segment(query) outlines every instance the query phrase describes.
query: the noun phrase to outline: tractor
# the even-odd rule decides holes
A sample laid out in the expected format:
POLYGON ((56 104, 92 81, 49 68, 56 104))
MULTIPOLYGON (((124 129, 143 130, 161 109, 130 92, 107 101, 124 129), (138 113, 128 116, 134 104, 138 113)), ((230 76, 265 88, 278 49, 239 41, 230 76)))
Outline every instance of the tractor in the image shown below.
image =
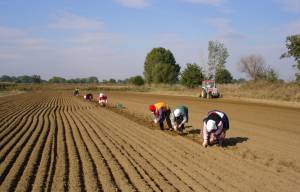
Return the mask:
POLYGON ((220 96, 220 94, 217 87, 216 86, 215 80, 204 80, 203 82, 202 80, 201 93, 200 97, 205 98, 219 98, 220 96))

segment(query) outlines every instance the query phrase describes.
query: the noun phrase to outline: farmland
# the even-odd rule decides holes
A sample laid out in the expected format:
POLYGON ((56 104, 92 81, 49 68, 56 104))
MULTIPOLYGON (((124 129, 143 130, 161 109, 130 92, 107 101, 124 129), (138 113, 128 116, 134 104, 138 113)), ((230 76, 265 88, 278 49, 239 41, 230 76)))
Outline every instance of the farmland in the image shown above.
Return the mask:
POLYGON ((155 95, 148 95, 139 93, 109 92, 109 103, 122 103, 130 113, 135 113, 146 118, 148 104, 162 100, 167 102, 173 107, 182 102, 190 107, 190 116, 189 129, 199 129, 201 125, 201 120, 207 111, 216 108, 228 112, 232 124, 228 134, 227 145, 223 148, 214 147, 204 148, 198 143, 201 141, 199 133, 188 133, 193 136, 193 141, 187 137, 149 128, 121 114, 105 108, 101 108, 95 102, 86 102, 66 91, 36 91, 7 97, 1 97, 0 104, 0 191, 300 191, 300 156, 299 152, 300 140, 300 109, 283 107, 234 102, 214 101, 204 101, 196 98, 155 95))

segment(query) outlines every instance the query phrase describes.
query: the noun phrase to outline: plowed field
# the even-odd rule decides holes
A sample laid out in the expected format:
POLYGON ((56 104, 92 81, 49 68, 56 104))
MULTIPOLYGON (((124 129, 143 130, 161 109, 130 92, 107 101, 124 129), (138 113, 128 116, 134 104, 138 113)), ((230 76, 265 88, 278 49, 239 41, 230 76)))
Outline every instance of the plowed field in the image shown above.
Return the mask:
POLYGON ((157 130, 150 129, 110 110, 98 106, 94 103, 86 102, 65 92, 48 92, 29 93, 0 98, 0 191, 130 191, 281 191, 299 191, 300 187, 299 149, 300 145, 300 113, 298 109, 260 107, 233 103, 225 104, 221 102, 213 103, 198 102, 185 97, 152 97, 144 95, 116 94, 110 96, 113 102, 117 101, 125 104, 127 108, 141 114, 146 113, 147 104, 162 99, 170 99, 171 106, 180 103, 185 103, 190 106, 191 124, 199 128, 204 111, 216 107, 228 111, 232 120, 232 125, 225 148, 210 147, 205 149, 198 143, 184 137, 157 130))

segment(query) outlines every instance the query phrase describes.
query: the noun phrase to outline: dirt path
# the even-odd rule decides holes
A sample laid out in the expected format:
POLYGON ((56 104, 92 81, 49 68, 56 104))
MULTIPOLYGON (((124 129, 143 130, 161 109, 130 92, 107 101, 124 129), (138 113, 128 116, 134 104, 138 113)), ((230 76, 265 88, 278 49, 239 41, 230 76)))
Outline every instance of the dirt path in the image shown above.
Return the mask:
POLYGON ((110 94, 110 102, 122 102, 128 109, 144 115, 148 114, 146 108, 149 103, 159 100, 167 100, 172 106, 178 103, 185 103, 190 107, 191 121, 190 125, 196 128, 200 127, 200 120, 208 109, 217 108, 228 112, 232 120, 232 125, 229 135, 231 139, 227 148, 222 149, 214 147, 206 150, 197 143, 177 135, 171 135, 161 131, 149 129, 109 110, 101 108, 94 103, 85 102, 64 92, 45 92, 36 97, 31 93, 6 97, 2 97, 0 101, 0 191, 299 191, 300 183, 299 154, 297 148, 300 142, 299 135, 299 111, 286 108, 274 108, 266 106, 256 106, 236 103, 200 102, 187 97, 143 96, 136 94, 110 94), (291 121, 284 121, 287 117, 291 117, 291 121), (297 125, 292 129, 291 124, 297 125), (259 119, 253 123, 254 118, 259 119))

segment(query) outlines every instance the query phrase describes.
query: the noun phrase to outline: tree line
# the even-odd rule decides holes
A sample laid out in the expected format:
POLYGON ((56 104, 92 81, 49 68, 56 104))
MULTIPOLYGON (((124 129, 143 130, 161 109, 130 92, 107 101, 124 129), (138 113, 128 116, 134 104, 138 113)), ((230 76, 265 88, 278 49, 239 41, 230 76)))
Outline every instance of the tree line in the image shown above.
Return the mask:
POLYGON ((18 76, 14 76, 2 75, 0 78, 0 82, 22 83, 76 83, 99 83, 99 81, 97 77, 91 76, 93 77, 84 78, 66 79, 61 77, 55 76, 48 80, 43 80, 40 75, 34 75, 30 76, 26 75, 18 76))
POLYGON ((140 85, 144 85, 144 80, 142 76, 134 76, 129 78, 123 79, 119 79, 117 80, 113 78, 107 79, 109 80, 104 80, 100 82, 97 77, 93 76, 85 78, 80 78, 66 79, 62 77, 55 76, 51 78, 47 81, 42 79, 41 76, 37 75, 27 76, 29 75, 16 76, 18 77, 14 76, 2 75, 0 78, 0 82, 19 83, 49 83, 62 84, 66 83, 75 84, 89 84, 93 83, 112 84, 132 84, 140 86, 140 85))
MULTIPOLYGON (((16 77, 4 75, 0 77, 0 82, 29 83, 41 83, 45 82, 52 83, 85 83, 124 84, 144 85, 145 83, 152 84, 160 84, 158 83, 171 84, 180 83, 185 86, 192 88, 200 85, 202 80, 207 79, 213 79, 218 83, 231 83, 244 81, 244 79, 235 80, 232 75, 225 65, 229 56, 228 50, 223 43, 216 41, 209 41, 208 46, 208 61, 206 65, 207 70, 205 70, 196 63, 187 63, 182 71, 180 66, 176 61, 175 57, 171 51, 162 47, 153 48, 146 56, 144 64, 144 77, 138 75, 122 80, 110 79, 99 82, 98 78, 94 76, 83 78, 66 79, 61 77, 55 76, 47 81, 42 79, 39 75, 35 75, 29 76, 25 75, 16 77)), ((270 82, 274 82, 278 81, 278 74, 271 66, 266 64, 262 56, 255 54, 241 57, 237 65, 239 71, 246 74, 250 79, 255 81, 260 80, 265 80, 270 82)), ((296 78, 296 82, 300 83, 300 35, 291 35, 286 38, 286 46, 288 51, 280 56, 281 59, 286 58, 293 57, 296 63, 293 66, 299 71, 295 74, 296 78)))

